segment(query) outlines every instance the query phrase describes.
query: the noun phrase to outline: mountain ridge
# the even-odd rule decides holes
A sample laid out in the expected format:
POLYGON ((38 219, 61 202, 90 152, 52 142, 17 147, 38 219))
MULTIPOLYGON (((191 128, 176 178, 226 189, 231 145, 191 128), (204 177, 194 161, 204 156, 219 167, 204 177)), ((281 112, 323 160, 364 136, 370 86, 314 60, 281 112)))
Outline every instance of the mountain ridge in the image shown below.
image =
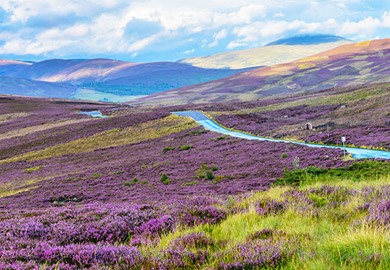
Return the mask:
MULTIPOLYGON (((315 44, 297 44, 293 45, 285 44, 280 44, 268 45, 261 47, 219 53, 213 55, 189 58, 180 60, 179 62, 186 63, 196 66, 206 68, 230 68, 234 69, 248 67, 268 66, 285 63, 293 61, 335 48, 342 45, 354 43, 353 42, 343 38, 335 36, 331 36, 334 37, 332 42, 322 42, 315 44)), ((278 43, 282 41, 278 40, 273 42, 278 43)), ((318 35, 309 37, 315 37, 320 35, 318 35)), ((293 35, 290 39, 294 39, 293 35)))
POLYGON ((315 55, 297 60, 289 63, 260 68, 237 74, 227 78, 189 87, 167 91, 164 95, 156 94, 135 101, 131 104, 166 105, 173 105, 193 103, 208 103, 234 101, 247 101, 274 96, 282 96, 304 92, 328 89, 334 87, 355 85, 376 82, 389 82, 390 67, 386 64, 390 61, 390 39, 382 39, 355 43, 338 47, 315 55))

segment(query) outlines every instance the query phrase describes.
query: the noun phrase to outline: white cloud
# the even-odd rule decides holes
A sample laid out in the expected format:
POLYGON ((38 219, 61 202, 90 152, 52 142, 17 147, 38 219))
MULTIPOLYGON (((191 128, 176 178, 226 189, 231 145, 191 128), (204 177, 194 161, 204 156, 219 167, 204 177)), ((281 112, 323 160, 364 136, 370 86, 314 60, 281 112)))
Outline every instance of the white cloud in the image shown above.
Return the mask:
POLYGON ((226 29, 223 29, 213 35, 214 39, 215 40, 211 43, 207 45, 207 46, 211 48, 217 46, 219 43, 219 41, 227 37, 228 33, 227 33, 226 29))
POLYGON ((193 49, 188 50, 187 49, 184 53, 188 55, 190 54, 193 54, 195 51, 194 47, 193 49))
POLYGON ((59 56, 64 55, 114 53, 129 55, 154 48, 163 43, 171 43, 165 46, 174 53, 200 49, 206 53, 226 42, 229 49, 256 46, 270 40, 297 33, 331 33, 352 38, 363 39, 378 36, 384 36, 390 27, 390 10, 385 5, 380 12, 368 8, 372 3, 368 0, 334 0, 324 1, 314 0, 310 1, 290 0, 282 3, 276 0, 246 0, 236 1, 214 0, 200 0, 189 2, 178 0, 97 0, 70 0, 66 1, 56 0, 0 0, 0 5, 10 16, 8 21, 2 24, 6 26, 0 33, 0 54, 10 54, 23 55, 27 54, 59 56), (155 22, 156 30, 133 37, 126 32, 129 22, 155 22), (357 6, 368 7, 362 11, 356 10, 357 6), (30 23, 35 18, 39 19, 33 27, 30 23), (333 6, 342 14, 331 12, 333 6), (51 20, 45 21, 48 17, 55 19, 51 20))
POLYGON ((342 24, 340 29, 339 32, 341 35, 359 35, 363 36, 367 35, 371 35, 375 30, 376 29, 381 26, 382 22, 378 19, 376 18, 368 17, 364 19, 356 22, 354 22, 348 21, 342 24))
POLYGON ((388 11, 384 13, 382 17, 382 26, 388 28, 390 28, 390 11, 388 11))
POLYGON ((276 18, 280 18, 285 17, 285 14, 282 12, 278 12, 274 14, 273 17, 276 18))

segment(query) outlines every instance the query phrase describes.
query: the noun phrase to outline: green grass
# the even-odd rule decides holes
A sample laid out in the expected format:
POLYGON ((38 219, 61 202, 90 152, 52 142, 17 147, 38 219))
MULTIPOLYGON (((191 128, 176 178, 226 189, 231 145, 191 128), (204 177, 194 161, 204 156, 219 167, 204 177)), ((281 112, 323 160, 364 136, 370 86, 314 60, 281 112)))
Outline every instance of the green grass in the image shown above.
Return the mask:
POLYGON ((161 119, 150 121, 145 123, 119 130, 117 129, 100 133, 94 135, 69 142, 45 148, 46 149, 31 152, 0 161, 0 164, 15 162, 23 160, 40 160, 71 154, 89 152, 99 149, 112 147, 134 143, 150 139, 158 138, 192 128, 198 125, 194 121, 174 115, 169 116, 161 119))
POLYGON ((370 187, 380 190, 390 183, 390 163, 377 161, 365 161, 356 163, 344 169, 322 169, 296 170, 285 179, 291 179, 296 176, 300 177, 304 174, 304 181, 280 182, 265 192, 254 192, 242 197, 230 196, 225 204, 219 204, 229 213, 226 219, 218 224, 206 224, 193 227, 180 227, 168 235, 163 235, 158 245, 154 248, 148 248, 149 252, 159 252, 171 245, 175 239, 190 233, 203 232, 217 244, 208 250, 213 255, 200 269, 217 269, 222 260, 235 260, 231 253, 239 243, 247 243, 252 235, 264 229, 270 229, 280 235, 272 238, 271 244, 285 243, 280 246, 290 256, 275 268, 280 269, 390 269, 390 231, 382 226, 368 221, 368 211, 358 210, 358 206, 364 204, 365 200, 364 194, 360 192, 363 188, 370 187), (306 209, 304 204, 299 207, 299 202, 287 206, 285 210, 277 214, 261 215, 256 210, 256 203, 265 200, 275 200, 281 202, 286 198, 284 192, 292 191, 307 192, 309 200, 314 202, 312 208, 306 209), (321 188, 325 183, 327 187, 336 187, 340 191, 327 194, 318 194, 313 191, 321 188), (214 254, 225 254, 222 258, 214 254))
POLYGON ((24 172, 29 173, 30 173, 41 170, 42 167, 40 166, 36 166, 34 167, 26 168, 24 171, 24 172))
POLYGON ((285 172, 282 178, 278 178, 274 184, 275 185, 288 185, 301 186, 313 184, 317 182, 325 183, 335 182, 343 180, 350 180, 356 182, 366 180, 375 181, 382 177, 389 176, 390 174, 390 162, 364 161, 361 162, 356 162, 345 168, 339 168, 325 169, 314 167, 310 167, 303 169, 298 169, 285 172))

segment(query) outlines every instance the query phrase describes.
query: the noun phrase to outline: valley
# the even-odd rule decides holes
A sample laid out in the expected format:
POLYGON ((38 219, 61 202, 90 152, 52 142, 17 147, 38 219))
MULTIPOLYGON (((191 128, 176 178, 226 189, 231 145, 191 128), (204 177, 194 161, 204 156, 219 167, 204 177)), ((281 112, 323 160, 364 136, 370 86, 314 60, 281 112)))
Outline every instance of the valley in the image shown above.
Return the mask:
MULTIPOLYGON (((298 59, 262 67, 242 65, 246 56, 230 66, 244 69, 214 69, 198 67, 182 62, 135 63, 106 59, 74 60, 48 60, 35 63, 5 60, 0 61, 0 217, 0 269, 66 269, 377 269, 390 268, 389 218, 390 200, 390 126, 389 39, 358 43, 332 37, 332 41, 344 43, 331 49, 302 57, 308 50, 298 49, 302 54, 289 55, 298 59), (343 145, 341 137, 345 137, 346 154, 343 145)), ((319 46, 312 36, 302 44, 294 45, 295 39, 282 40, 259 49, 277 46, 319 46)), ((215 57, 201 59, 202 65, 214 63, 215 57)))

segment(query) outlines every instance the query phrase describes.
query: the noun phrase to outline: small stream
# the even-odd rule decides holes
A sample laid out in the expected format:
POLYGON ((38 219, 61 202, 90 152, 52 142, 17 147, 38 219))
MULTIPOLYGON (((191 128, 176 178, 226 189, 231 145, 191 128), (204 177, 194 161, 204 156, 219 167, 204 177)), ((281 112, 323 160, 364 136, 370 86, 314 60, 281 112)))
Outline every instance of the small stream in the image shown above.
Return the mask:
POLYGON ((180 116, 189 117, 193 119, 205 128, 205 129, 234 137, 251 140, 269 141, 274 142, 290 143, 302 145, 310 147, 319 148, 345 149, 345 151, 352 155, 352 157, 356 159, 371 158, 375 158, 390 159, 390 151, 375 150, 360 148, 345 147, 339 146, 335 146, 320 144, 308 143, 286 140, 268 138, 252 135, 242 132, 229 130, 223 127, 211 119, 203 113, 199 111, 182 111, 180 112, 174 112, 172 113, 180 116))

